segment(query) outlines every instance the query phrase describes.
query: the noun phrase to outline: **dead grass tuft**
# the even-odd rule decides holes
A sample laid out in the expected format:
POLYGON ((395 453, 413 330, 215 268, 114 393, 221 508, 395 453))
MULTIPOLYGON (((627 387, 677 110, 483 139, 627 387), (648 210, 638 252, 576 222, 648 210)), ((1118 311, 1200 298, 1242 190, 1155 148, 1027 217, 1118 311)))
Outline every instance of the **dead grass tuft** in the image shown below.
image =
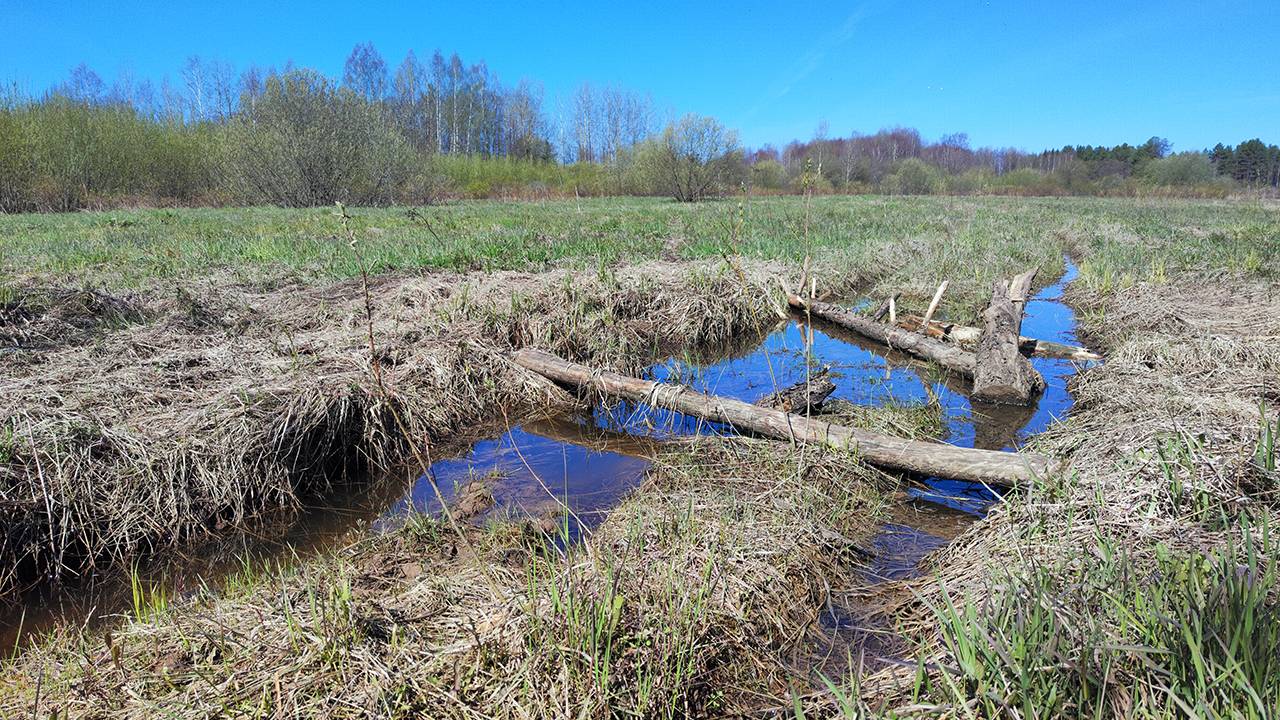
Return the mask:
POLYGON ((880 475, 850 457, 815 451, 798 456, 775 443, 702 438, 661 455, 644 489, 618 507, 585 543, 566 556, 537 534, 507 524, 476 531, 470 544, 481 556, 470 558, 441 524, 419 518, 390 536, 376 537, 286 576, 265 572, 225 598, 200 598, 147 615, 111 634, 105 646, 86 633, 65 629, 17 661, 44 689, 37 703, 33 682, 0 685, 3 711, 146 717, 163 708, 186 715, 274 713, 301 716, 595 717, 617 712, 649 717, 738 714, 761 706, 761 698, 786 698, 794 664, 828 596, 827 578, 854 574, 882 501, 880 475))
MULTIPOLYGON (((127 557, 137 550, 176 542, 245 520, 264 509, 295 507, 301 497, 366 477, 406 456, 405 436, 391 419, 395 409, 412 438, 439 439, 476 422, 498 407, 550 401, 550 389, 504 360, 503 351, 531 343, 604 366, 637 361, 688 344, 715 342, 759 330, 772 321, 767 285, 776 267, 729 268, 725 263, 657 264, 602 275, 500 273, 473 278, 446 274, 376 278, 371 288, 380 366, 388 390, 385 400, 371 380, 363 291, 355 281, 320 288, 290 287, 266 292, 222 285, 196 286, 128 302, 96 298, 97 308, 136 308, 147 321, 104 328, 86 338, 63 334, 64 344, 38 352, 1 355, 0 462, 0 567, 26 577, 75 575, 127 557)), ((53 308, 42 317, 68 317, 70 311, 53 308)), ((94 317, 118 317, 124 310, 109 310, 94 317)), ((1 584, 12 590, 14 576, 1 584)))

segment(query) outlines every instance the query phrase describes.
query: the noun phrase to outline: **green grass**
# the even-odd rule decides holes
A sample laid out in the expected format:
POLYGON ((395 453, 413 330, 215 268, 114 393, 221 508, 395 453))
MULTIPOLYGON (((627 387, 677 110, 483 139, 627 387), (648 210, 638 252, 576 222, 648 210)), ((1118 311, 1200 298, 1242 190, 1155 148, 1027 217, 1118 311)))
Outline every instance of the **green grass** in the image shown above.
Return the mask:
POLYGON ((1157 547, 1157 568, 1142 571, 1125 552, 1085 553, 1063 568, 1031 567, 1010 577, 1002 590, 983 599, 954 603, 948 598, 935 611, 951 664, 933 678, 929 692, 935 700, 965 706, 974 717, 1109 717, 1121 706, 1133 717, 1273 718, 1280 693, 1280 607, 1267 597, 1276 580, 1275 540, 1265 515, 1253 533, 1246 517, 1241 519, 1243 544, 1206 554, 1189 554, 1157 547))
MULTIPOLYGON (((1264 201, 1148 200, 1083 198, 828 197, 800 197, 740 198, 690 205, 650 198, 612 198, 534 202, 463 201, 439 207, 352 210, 364 257, 379 271, 436 268, 454 270, 538 270, 553 266, 589 267, 663 257, 706 258, 733 251, 754 258, 799 260, 807 253, 876 266, 911 263, 937 277, 962 278, 981 274, 989 262, 1010 267, 1029 262, 1055 263, 1062 250, 1088 250, 1085 279, 1108 287, 1161 277, 1186 268, 1223 268, 1274 277, 1280 274, 1275 246, 1280 238, 1280 206, 1264 201)), ((224 270, 249 279, 280 275, 304 280, 353 277, 359 270, 333 208, 285 209, 260 207, 0 216, 0 272, 11 277, 54 276, 107 286, 135 286, 166 279, 193 279, 224 270)))
MULTIPOLYGON (((246 579, 244 598, 219 601, 224 617, 251 628, 240 647, 200 671, 260 671, 265 647, 303 658, 294 695, 319 701, 335 666, 365 678, 409 666, 392 677, 406 689, 383 694, 388 703, 436 692, 418 680, 438 676, 485 702, 484 690, 517 668, 527 680, 511 691, 528 697, 633 699, 637 714, 672 715, 688 707, 718 709, 720 700, 699 695, 742 668, 716 654, 742 647, 783 647, 782 631, 810 613, 821 580, 848 571, 839 558, 788 552, 762 558, 759 548, 772 549, 819 524, 852 534, 876 500, 831 467, 831 493, 819 493, 806 473, 786 502, 756 505, 740 499, 774 497, 754 485, 731 494, 719 483, 690 492, 691 461, 667 468, 671 483, 610 518, 615 541, 598 547, 643 549, 646 555, 574 555, 568 563, 536 558, 517 568, 499 605, 536 605, 513 643, 481 642, 474 626, 443 627, 441 641, 475 637, 463 664, 423 672, 397 653, 413 648, 412 663, 432 662, 430 637, 392 636, 385 647, 369 642, 356 614, 384 593, 354 593, 354 568, 277 598, 246 579), (733 568, 745 580, 728 585, 711 568, 733 568), (262 627, 274 632, 273 643, 255 644, 262 627), (266 622, 244 609, 270 607, 266 622), (774 620, 753 625, 767 611, 774 620)), ((1080 261, 1082 282, 1103 296, 1138 282, 1174 281, 1186 271, 1280 278, 1280 206, 1268 202, 1067 198, 789 197, 682 205, 659 200, 622 198, 531 203, 467 202, 421 209, 352 209, 361 255, 377 269, 524 270, 569 267, 595 272, 609 265, 668 257, 696 259, 732 254, 794 263, 811 253, 821 280, 858 278, 927 297, 937 280, 951 279, 948 310, 973 312, 993 277, 1036 263, 1050 276, 1068 252, 1080 261)), ((1183 534, 1236 531, 1215 548, 1154 547, 1141 535, 1103 532, 1079 546, 1071 535, 1044 539, 1047 561, 999 575, 999 592, 937 601, 932 618, 946 648, 943 674, 919 675, 913 701, 936 703, 963 717, 1105 716, 1131 706, 1138 715, 1267 716, 1280 694, 1280 617, 1266 593, 1275 583, 1276 545, 1265 522, 1257 536, 1198 476, 1211 459, 1193 434, 1164 435, 1143 458, 1160 477, 1153 493, 1132 482, 1123 493, 1096 486, 1096 502, 1136 499, 1122 519, 1138 528, 1174 523, 1183 534)), ((246 208, 0 216, 0 289, 0 297, 23 298, 27 281, 128 288, 227 277, 253 281, 323 282, 359 273, 334 210, 246 208)), ((190 638, 226 636, 201 613, 174 613, 158 589, 135 583, 129 659, 132 681, 159 699, 172 688, 147 684, 145 670, 155 665, 157 627, 181 623, 190 638)), ((1265 413, 1247 450, 1253 472, 1274 473, 1280 424, 1265 413)), ((1063 484, 1044 494, 1047 517, 1088 511, 1086 492, 1063 484)), ((479 575, 451 587, 441 574, 442 607, 466 607, 479 575)), ((830 686, 843 713, 858 715, 857 687, 830 686)), ((899 424, 927 431, 935 413, 913 405, 899 424)), ((438 525, 419 523, 404 534, 435 543, 448 535, 438 525)), ((264 703, 277 696, 273 676, 257 677, 264 703)), ((1106 440, 1086 423, 1078 431, 1081 443, 1106 440)), ((526 297, 511 296, 511 313, 525 312, 526 297)), ((435 618, 415 605, 403 617, 435 618)), ((1019 527, 1029 536, 1058 524, 1019 527)), ((0 459, 13 442, 0 434, 0 459)), ((1032 547, 1023 535, 1012 550, 1032 547)), ((791 477, 775 469, 761 477, 791 477)))

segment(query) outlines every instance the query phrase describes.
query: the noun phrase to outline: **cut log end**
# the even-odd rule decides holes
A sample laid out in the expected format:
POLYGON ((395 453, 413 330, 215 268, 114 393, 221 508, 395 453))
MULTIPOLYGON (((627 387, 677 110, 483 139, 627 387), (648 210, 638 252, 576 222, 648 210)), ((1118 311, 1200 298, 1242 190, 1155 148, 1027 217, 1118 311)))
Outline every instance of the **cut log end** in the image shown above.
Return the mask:
POLYGON ((999 280, 993 284, 992 300, 983 314, 984 327, 975 352, 974 399, 988 402, 1021 405, 1028 405, 1045 387, 1044 380, 1022 354, 1020 332, 1024 305, 1036 273, 1034 269, 1019 275, 1011 282, 999 280))

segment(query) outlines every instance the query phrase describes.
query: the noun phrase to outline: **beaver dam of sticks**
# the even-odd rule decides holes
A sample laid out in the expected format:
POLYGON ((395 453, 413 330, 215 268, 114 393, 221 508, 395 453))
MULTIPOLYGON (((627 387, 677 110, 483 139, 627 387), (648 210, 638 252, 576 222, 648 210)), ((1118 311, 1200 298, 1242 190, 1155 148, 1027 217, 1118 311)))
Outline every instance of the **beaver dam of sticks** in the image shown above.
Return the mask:
MULTIPOLYGON (((1033 270, 994 284, 985 309, 966 325, 937 317, 946 284, 911 308, 901 295, 837 302, 851 287, 824 288, 805 271, 793 288, 779 267, 729 264, 720 269, 645 267, 635 275, 585 290, 570 279, 509 274, 464 287, 436 278, 343 283, 268 309, 269 294, 216 307, 207 297, 178 309, 97 297, 54 298, 43 313, 9 309, 19 370, 7 384, 6 539, 9 662, 31 681, 5 688, 9 706, 45 713, 142 715, 179 706, 184 714, 404 715, 593 715, 619 711, 644 716, 860 712, 875 708, 944 715, 1025 707, 1077 711, 1088 703, 1003 675, 1045 660, 1026 651, 1027 634, 1068 635, 1069 607, 1053 608, 1032 579, 997 593, 1008 606, 963 605, 938 580, 959 577, 976 547, 998 560, 1001 544, 970 532, 991 511, 1022 503, 1063 503, 1063 536, 1076 533, 1062 448, 1082 442, 1063 428, 1078 381, 1105 363, 1076 336, 1076 316, 1061 297, 1076 268, 1047 283, 1033 270), (58 302, 93 306, 95 321, 115 323, 108 341, 82 342, 95 329, 59 317, 58 302), (511 296, 510 308, 475 302, 487 281, 511 296), (189 429, 181 444, 160 435, 177 424, 189 429), (950 544, 968 532, 975 539, 956 552, 950 544), (65 388, 65 397, 35 398, 52 387, 65 388), (143 318, 172 317, 162 332, 143 318), (227 332, 203 345, 211 325, 227 332), (254 332, 268 315, 275 332, 254 332), (309 382, 288 384, 302 367, 309 382)), ((1146 702, 1089 679, 1091 670, 1035 646, 1102 703, 1146 702)), ((1212 440, 1162 446, 1157 462, 1173 486, 1212 440)), ((1134 671, 1118 662, 1109 670, 1119 687, 1134 671)), ((1149 347, 1141 363, 1174 362, 1149 347)))

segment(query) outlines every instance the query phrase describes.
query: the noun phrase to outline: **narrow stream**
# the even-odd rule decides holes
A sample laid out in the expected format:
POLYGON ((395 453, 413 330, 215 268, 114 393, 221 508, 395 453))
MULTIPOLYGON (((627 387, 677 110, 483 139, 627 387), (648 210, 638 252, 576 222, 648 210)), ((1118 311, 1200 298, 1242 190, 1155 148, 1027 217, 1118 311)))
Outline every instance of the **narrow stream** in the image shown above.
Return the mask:
MULTIPOLYGON (((463 452, 433 462, 428 476, 379 483, 329 506, 313 508, 282 526, 271 526, 195 554, 148 563, 131 573, 139 583, 167 588, 178 594, 226 581, 247 564, 303 558, 348 536, 354 528, 390 529, 414 512, 439 512, 433 479, 448 503, 464 485, 482 477, 495 502, 486 515, 554 516, 568 525, 571 540, 599 521, 620 499, 640 484, 664 436, 725 432, 724 428, 675 413, 643 406, 619 405, 579 418, 532 421, 477 442, 463 452)), ((837 389, 832 397, 859 405, 922 404, 936 396, 947 428, 943 440, 960 446, 1012 450, 1065 415, 1072 403, 1066 384, 1078 367, 1068 360, 1033 359, 1049 386, 1031 409, 970 403, 966 385, 938 374, 930 367, 838 330, 792 321, 771 333, 753 348, 710 361, 672 359, 649 368, 649 378, 680 381, 704 391, 748 401, 805 379, 807 363, 829 367, 837 389)), ((875 556, 864 574, 868 583, 912 577, 924 555, 950 541, 1000 498, 984 485, 932 478, 909 490, 911 498, 884 523, 871 543, 875 556)), ((84 623, 130 610, 133 582, 128 575, 101 582, 84 591, 38 591, 14 613, 0 619, 0 657, 17 648, 20 637, 65 623, 84 623)), ((1065 275, 1028 303, 1022 332, 1027 336, 1077 345, 1074 313, 1060 300, 1063 286, 1075 278, 1077 269, 1068 262, 1065 275)), ((847 618, 836 608, 822 622, 832 628, 844 628, 847 618)))
MULTIPOLYGON (((837 389, 831 397, 863 406, 924 404, 936 396, 946 425, 945 441, 959 446, 1011 451, 1067 414, 1072 401, 1066 384, 1077 368, 1070 360, 1036 358, 1031 361, 1047 380, 1047 389, 1031 408, 970 402, 967 383, 936 374, 932 367, 826 325, 810 330, 799 320, 785 324, 745 353, 706 363, 673 359, 648 368, 647 377, 661 381, 677 381, 703 391, 751 402, 774 390, 803 380, 807 373, 829 366, 837 389)), ((657 439, 678 435, 724 432, 724 427, 669 411, 624 403, 607 409, 598 408, 592 417, 524 425, 492 439, 477 443, 465 457, 436 462, 430 470, 447 501, 455 490, 478 478, 489 477, 498 512, 536 515, 566 507, 581 518, 597 517, 640 483, 657 439)), ((924 487, 908 490, 912 497, 929 506, 927 510, 903 514, 875 541, 885 565, 870 572, 888 578, 903 577, 924 554, 951 539, 971 519, 982 516, 999 497, 986 485, 929 477, 924 487)), ((1070 262, 1061 280, 1038 293, 1027 305, 1023 335, 1077 345, 1074 313, 1060 301, 1063 286, 1077 275, 1070 262)), ((384 526, 409 512, 439 512, 439 505, 429 479, 425 476, 381 519, 384 526)))

